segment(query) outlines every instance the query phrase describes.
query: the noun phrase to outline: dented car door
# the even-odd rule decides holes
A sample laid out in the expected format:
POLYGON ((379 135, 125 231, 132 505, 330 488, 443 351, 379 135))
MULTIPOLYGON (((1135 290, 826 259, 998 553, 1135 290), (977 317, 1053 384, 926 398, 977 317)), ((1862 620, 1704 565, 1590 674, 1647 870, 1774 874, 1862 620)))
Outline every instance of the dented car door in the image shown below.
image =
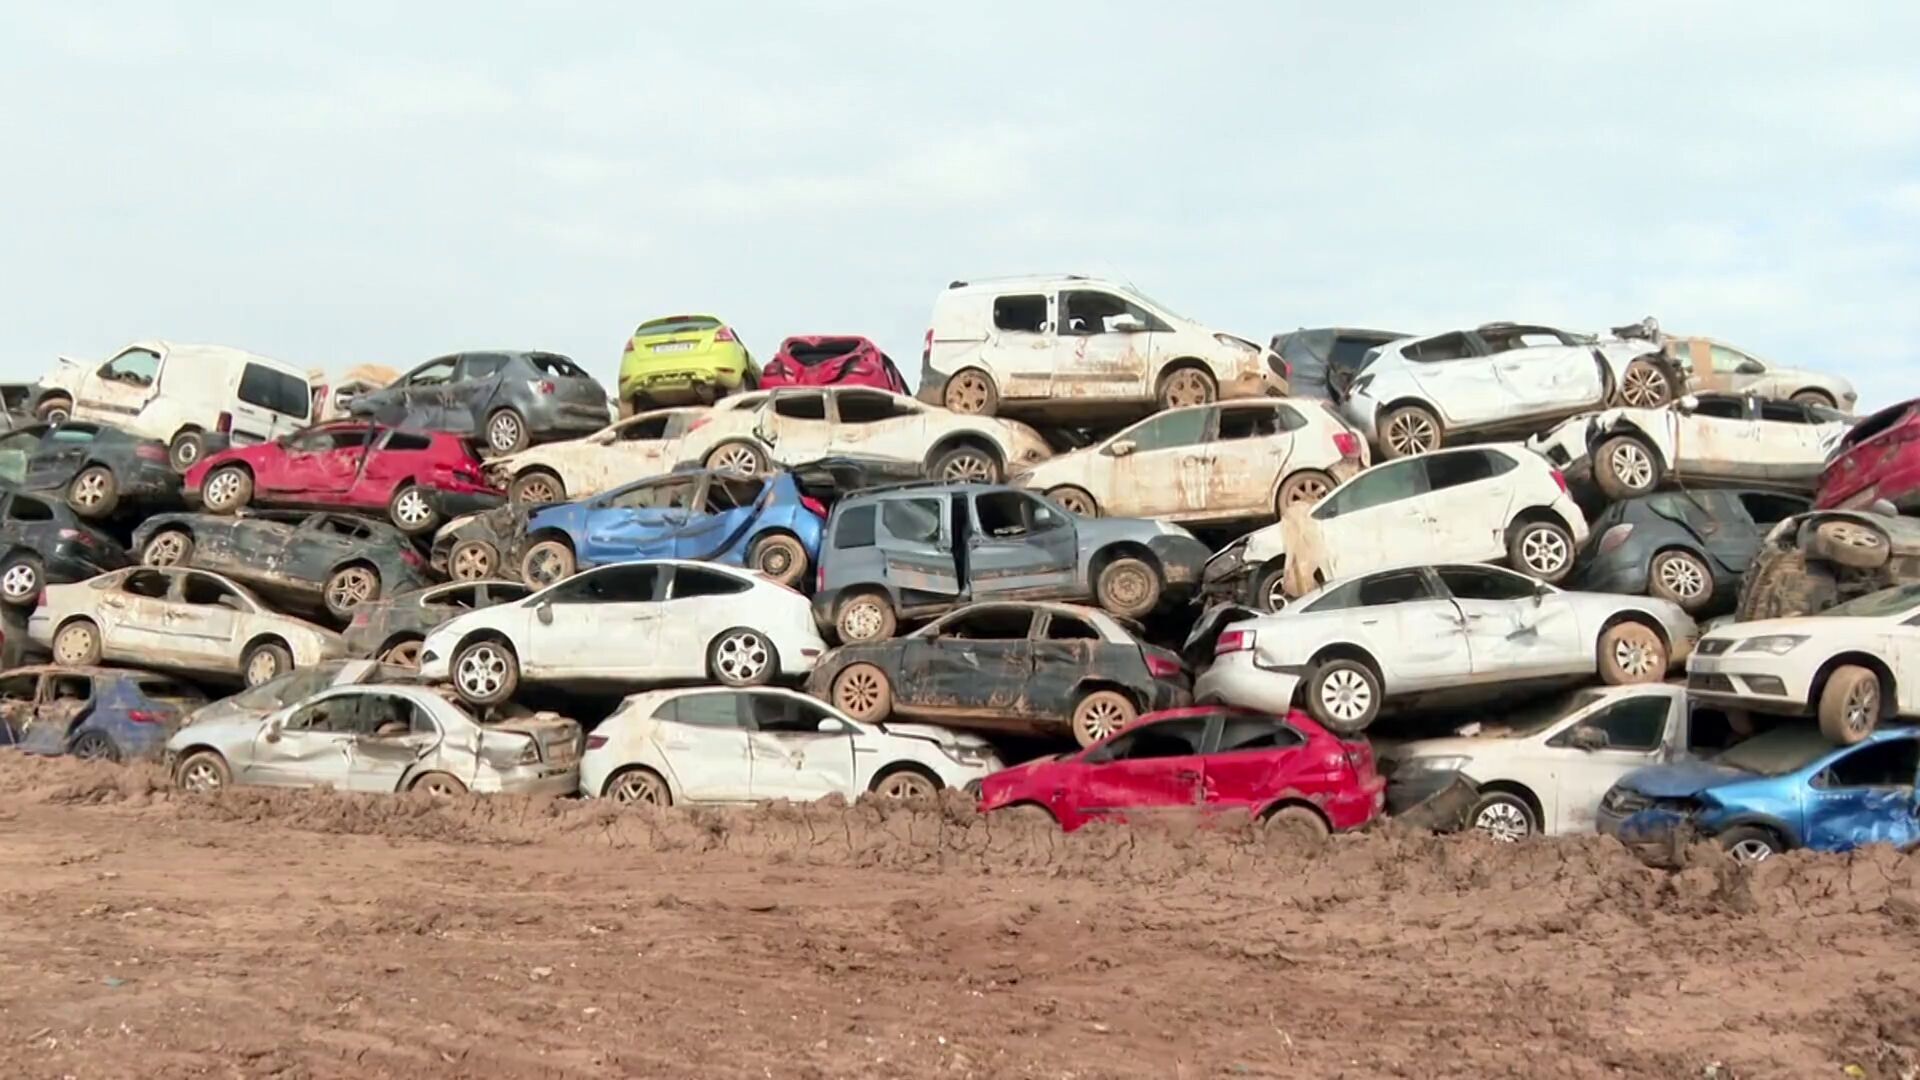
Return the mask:
POLYGON ((1191 809, 1203 804, 1205 786, 1203 748, 1210 720, 1203 715, 1137 725, 1082 754, 1075 801, 1081 813, 1091 817, 1119 819, 1144 811, 1191 809))
POLYGON ((1111 439, 1099 453, 1111 460, 1111 481, 1100 498, 1108 516, 1189 517, 1206 511, 1215 447, 1208 441, 1211 409, 1200 407, 1164 411, 1137 424, 1111 439))
POLYGON ((827 455, 832 447, 832 429, 825 392, 818 390, 780 390, 773 393, 756 414, 753 434, 771 449, 771 458, 783 464, 803 463, 827 455))
POLYGON ((886 576, 902 593, 908 605, 924 601, 927 596, 943 598, 957 597, 963 593, 954 546, 956 531, 951 515, 967 515, 966 494, 903 497, 883 499, 879 516, 880 544, 886 564, 886 576))
POLYGON ((1233 513, 1273 514, 1278 479, 1287 472, 1294 447, 1293 432, 1306 426, 1306 421, 1286 405, 1270 402, 1230 404, 1210 408, 1209 436, 1212 458, 1208 469, 1205 508, 1210 517, 1233 513))
POLYGON ((1074 591, 1078 562, 1077 533, 1071 516, 1029 493, 1007 490, 971 494, 974 528, 968 540, 968 585, 973 598, 1067 595, 1074 591))
POLYGON ((436 721, 414 702, 397 695, 361 694, 355 700, 363 711, 377 711, 356 726, 350 749, 348 789, 356 791, 395 792, 423 760, 439 751, 447 751, 437 763, 465 783, 472 784, 477 770, 477 746, 444 747, 447 737, 436 721))
POLYGON ((669 700, 655 716, 654 740, 661 750, 683 798, 695 802, 743 802, 751 798, 751 756, 745 692, 713 691, 683 695, 669 700))
POLYGON ((838 719, 795 696, 756 694, 744 697, 750 720, 751 797, 756 800, 783 799, 808 802, 835 793, 851 799, 859 793, 855 783, 853 732, 838 719))
POLYGON ((1689 408, 1682 402, 1663 412, 1671 426, 1676 471, 1684 476, 1760 480, 1765 476, 1758 426, 1747 418, 1748 407, 1744 398, 1703 394, 1689 408))
POLYGON ((1515 346, 1491 353, 1492 371, 1518 406, 1520 415, 1570 410, 1602 404, 1606 397, 1599 362, 1590 350, 1576 345, 1557 332, 1542 327, 1518 331, 1502 340, 1515 346))
POLYGON ((240 782, 276 786, 330 786, 343 788, 349 783, 352 740, 351 730, 335 730, 337 705, 333 698, 324 698, 293 710, 282 719, 273 719, 262 725, 255 736, 249 765, 236 767, 240 782))
POLYGON ((1920 842, 1920 814, 1916 813, 1916 779, 1920 769, 1920 738, 1901 737, 1868 742, 1839 755, 1812 777, 1804 792, 1806 846, 1820 850, 1845 850, 1871 843, 1885 843, 1904 850, 1920 842))
POLYGON ((1577 615, 1558 593, 1549 592, 1531 579, 1496 567, 1441 567, 1436 572, 1463 616, 1472 672, 1476 675, 1503 676, 1588 670, 1593 660, 1583 645, 1577 615))
POLYGON ((167 617, 174 639, 174 649, 219 670, 233 670, 239 659, 241 620, 242 614, 251 614, 250 608, 242 598, 218 579, 206 574, 187 571, 176 576, 173 594, 169 597, 167 617))

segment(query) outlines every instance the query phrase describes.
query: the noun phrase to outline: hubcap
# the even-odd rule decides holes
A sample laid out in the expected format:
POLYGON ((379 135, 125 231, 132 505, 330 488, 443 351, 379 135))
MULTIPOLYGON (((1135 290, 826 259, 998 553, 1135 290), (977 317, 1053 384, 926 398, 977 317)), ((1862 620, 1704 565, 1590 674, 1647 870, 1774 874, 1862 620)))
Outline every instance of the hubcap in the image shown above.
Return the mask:
POLYGON ((658 781, 648 774, 635 772, 622 776, 614 788, 613 797, 617 803, 641 803, 659 806, 663 801, 658 781))
POLYGON ((419 787, 431 796, 438 798, 451 797, 459 792, 453 783, 442 777, 428 777, 419 787))
POLYGON ((1626 674, 1639 678, 1653 674, 1657 665, 1654 646, 1641 632, 1619 637, 1614 645, 1614 659, 1617 666, 1626 674))
POLYGON ((1064 492, 1055 498, 1064 510, 1079 516, 1092 516, 1093 509, 1089 499, 1076 492, 1064 492))
POLYGON ((183 465, 190 465, 197 461, 199 454, 199 447, 196 440, 186 440, 174 446, 174 454, 177 461, 183 465))
POLYGON ((396 515, 402 523, 410 527, 417 527, 427 522, 432 514, 432 510, 425 496, 415 489, 409 489, 400 496, 396 504, 396 515))
POLYGON ((74 501, 89 508, 96 506, 104 499, 106 480, 104 474, 90 471, 79 478, 74 490, 74 501))
POLYGON ((1091 704, 1083 709, 1083 727, 1093 740, 1103 739, 1117 731, 1126 720, 1126 712, 1117 702, 1102 700, 1091 704))
POLYGON ((977 414, 984 410, 988 396, 988 387, 983 377, 976 374, 966 374, 949 383, 946 394, 946 406, 951 412, 977 414))
POLYGON ((741 632, 724 638, 716 650, 716 667, 724 680, 735 682, 748 682, 762 674, 771 660, 769 645, 759 634, 750 632, 741 632))
POLYGON ((1757 863, 1765 860, 1773 854, 1771 846, 1760 840, 1749 839, 1740 841, 1729 848, 1729 853, 1736 862, 1745 863, 1757 863))
POLYGON ((223 471, 209 481, 205 495, 206 502, 215 506, 227 506, 238 498, 240 486, 240 478, 238 474, 230 471, 223 471))
POLYGON ((1387 435, 1388 443, 1398 455, 1407 456, 1424 452, 1430 449, 1436 437, 1434 426, 1426 417, 1418 414, 1403 414, 1394 419, 1389 426, 1387 435))
POLYGON ((1330 715, 1345 721, 1356 721, 1365 715, 1372 702, 1372 691, 1366 679, 1357 672, 1343 669, 1332 673, 1322 682, 1321 700, 1330 715))
POLYGON ((759 568, 768 575, 778 577, 785 575, 791 568, 794 561, 792 553, 785 544, 775 543, 763 548, 759 561, 759 568))
POLYGON ((1525 814, 1517 807, 1508 803, 1496 803, 1485 807, 1476 817, 1473 827, 1493 838, 1505 842, 1512 842, 1524 838, 1530 831, 1525 814))
POLYGON ((1558 533, 1547 529, 1536 529, 1529 533, 1522 542, 1522 558, 1529 568, 1542 575, 1553 575, 1564 566, 1568 558, 1567 544, 1558 533))
POLYGON ((1845 546, 1863 549, 1870 549, 1880 546, 1880 535, 1868 528, 1849 522, 1835 522, 1825 526, 1826 533, 1832 540, 1845 546))
POLYGON ((866 640, 878 636, 881 631, 883 622, 883 612, 875 602, 869 600, 857 602, 847 608, 843 613, 841 621, 843 636, 853 640, 866 640))
POLYGON ((1616 446, 1610 456, 1610 462, 1613 473, 1624 486, 1637 490, 1651 486, 1653 468, 1651 460, 1639 446, 1629 441, 1616 446))
POLYGON ((843 711, 855 716, 867 717, 877 710, 881 695, 881 688, 877 677, 866 671, 854 671, 842 677, 839 682, 835 701, 843 711))
POLYGON ((734 446, 721 451, 714 460, 713 466, 716 470, 730 472, 743 476, 754 476, 758 470, 758 456, 752 449, 742 446, 734 446))
POLYGON ((982 455, 975 453, 965 453, 950 459, 943 473, 943 479, 950 482, 991 482, 993 478, 993 463, 982 455))
POLYGON ((246 676, 249 686, 258 686, 272 679, 278 672, 278 660, 269 651, 263 650, 254 655, 248 665, 246 676))
POLYGON ((1198 372, 1189 369, 1178 372, 1169 379, 1166 390, 1166 403, 1172 407, 1188 407, 1207 403, 1211 396, 1206 378, 1198 372))
POLYGON ((145 561, 150 565, 169 566, 178 562, 183 557, 185 545, 182 537, 176 533, 168 533, 154 539, 147 548, 145 561))
POLYGON ((488 576, 492 569, 493 560, 491 555, 482 544, 467 544, 457 550, 453 557, 453 576, 465 580, 477 580, 488 576))
POLYGON ((1286 599, 1283 577, 1276 575, 1268 584, 1265 598, 1268 609, 1275 612, 1282 610, 1286 603, 1286 599))
POLYGON ((929 797, 935 794, 935 788, 923 776, 908 772, 899 772, 890 776, 880 785, 878 792, 883 798, 898 799, 921 797, 929 797))
POLYGON ((32 594, 35 590, 37 575, 31 567, 24 565, 16 565, 6 570, 0 578, 0 592, 4 592, 9 598, 20 599, 32 594))
POLYGON ((507 661, 504 655, 490 645, 482 645, 467 652, 461 659, 457 676, 461 688, 475 697, 488 697, 498 692, 503 687, 507 670, 507 661))
POLYGON ((1290 485, 1288 497, 1285 501, 1286 506, 1315 504, 1326 496, 1330 490, 1327 484, 1316 477, 1306 477, 1290 485))
POLYGON ((371 598, 375 587, 373 575, 363 568, 350 568, 336 577, 328 598, 334 608, 342 610, 355 606, 371 598))
POLYGON ((1628 404, 1638 407, 1652 406, 1664 398, 1666 390, 1666 376, 1656 368, 1643 366, 1636 368, 1630 367, 1626 374, 1623 396, 1628 404))
POLYGON ((1662 585, 1672 594, 1689 600, 1697 598, 1705 592, 1706 580, 1699 565, 1689 558, 1676 556, 1665 560, 1661 565, 1659 575, 1662 585))
POLYGON ((184 786, 190 791, 204 793, 218 790, 222 784, 218 769, 210 762, 202 760, 191 763, 184 773, 184 786))
POLYGON ((62 664, 77 665, 88 659, 91 654, 93 643, 92 632, 84 627, 78 627, 62 632, 57 640, 55 649, 56 657, 62 664))
POLYGON ((510 450, 517 444, 520 434, 520 424, 517 418, 511 414, 503 413, 493 419, 489 429, 490 440, 494 449, 500 451, 510 450))

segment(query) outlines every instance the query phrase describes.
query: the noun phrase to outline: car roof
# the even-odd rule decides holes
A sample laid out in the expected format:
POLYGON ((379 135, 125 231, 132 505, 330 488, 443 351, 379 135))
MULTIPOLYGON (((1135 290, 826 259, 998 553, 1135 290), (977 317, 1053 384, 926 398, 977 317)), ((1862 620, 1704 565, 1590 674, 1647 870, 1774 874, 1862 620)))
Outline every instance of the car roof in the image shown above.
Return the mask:
POLYGON ((141 669, 104 666, 70 666, 55 664, 36 664, 16 667, 0 671, 0 678, 25 675, 60 674, 95 676, 149 676, 177 681, 185 681, 180 677, 141 669))

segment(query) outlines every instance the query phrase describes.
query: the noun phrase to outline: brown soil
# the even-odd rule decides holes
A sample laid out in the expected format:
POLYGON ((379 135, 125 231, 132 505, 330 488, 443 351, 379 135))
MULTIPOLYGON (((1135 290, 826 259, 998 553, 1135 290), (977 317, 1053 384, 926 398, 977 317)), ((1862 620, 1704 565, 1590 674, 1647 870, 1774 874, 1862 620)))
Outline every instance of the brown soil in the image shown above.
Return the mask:
POLYGON ((1810 1077, 1913 1077, 1920 1036, 1920 886, 1913 861, 1889 851, 1780 859, 1749 875, 1700 850, 1678 872, 1650 869, 1599 837, 1518 845, 1382 831, 1293 848, 1243 830, 1196 831, 1167 823, 1064 837, 1043 823, 978 819, 968 807, 787 806, 725 813, 622 811, 600 804, 242 791, 204 799, 168 792, 157 769, 0 758, 0 1060, 8 1077, 1164 1077, 1810 1077))

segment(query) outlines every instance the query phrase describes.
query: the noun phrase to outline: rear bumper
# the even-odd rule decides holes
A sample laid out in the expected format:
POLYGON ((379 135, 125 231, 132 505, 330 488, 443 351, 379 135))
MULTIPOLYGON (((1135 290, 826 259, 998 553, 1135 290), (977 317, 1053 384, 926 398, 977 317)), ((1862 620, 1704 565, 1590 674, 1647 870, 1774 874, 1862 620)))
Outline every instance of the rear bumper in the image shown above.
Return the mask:
POLYGON ((1335 831, 1349 831, 1363 827, 1379 816, 1385 808, 1385 780, 1376 775, 1350 789, 1343 790, 1318 801, 1318 805, 1335 831))
POLYGON ((1304 673, 1298 670, 1260 668, 1255 665, 1250 650, 1215 658, 1213 664, 1195 680, 1193 693, 1195 700, 1204 703, 1220 702, 1281 715, 1290 711, 1304 673))
POLYGON ((580 768, 576 763, 568 766, 528 766, 505 770, 485 770, 474 779, 473 790, 480 793, 561 797, 575 794, 580 788, 580 768))

